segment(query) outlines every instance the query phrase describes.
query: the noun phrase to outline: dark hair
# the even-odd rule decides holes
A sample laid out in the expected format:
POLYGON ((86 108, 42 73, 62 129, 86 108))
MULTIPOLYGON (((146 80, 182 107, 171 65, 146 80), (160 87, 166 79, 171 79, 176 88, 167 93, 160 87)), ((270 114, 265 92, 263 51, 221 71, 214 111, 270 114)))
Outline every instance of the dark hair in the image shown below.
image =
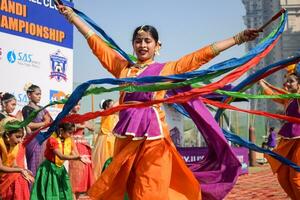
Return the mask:
POLYGON ((11 101, 12 100, 16 100, 15 96, 12 94, 6 92, 6 93, 0 95, 0 97, 1 103, 5 103, 11 101))
POLYGON ((74 123, 70 123, 66 122, 67 123, 61 123, 58 125, 58 129, 63 129, 63 131, 70 131, 75 128, 75 124, 74 123))
POLYGON ((103 110, 107 109, 110 103, 114 101, 112 99, 108 99, 106 100, 101 104, 103 105, 100 105, 100 108, 105 109, 103 110))
POLYGON ((146 32, 150 33, 151 37, 152 36, 156 43, 159 41, 159 36, 157 31, 156 28, 150 25, 142 25, 144 26, 140 26, 136 28, 133 34, 132 40, 132 44, 138 35, 138 33, 141 29, 142 30, 146 32))
MULTIPOLYGON (((21 130, 23 129, 21 128, 12 130, 8 131, 5 131, 4 134, 5 136, 9 136, 15 133, 17 133, 21 130)), ((24 133, 23 134, 24 136, 24 133)))
POLYGON ((298 73, 294 72, 294 73, 287 74, 286 73, 285 78, 291 77, 291 76, 295 77, 295 78, 299 85, 300 83, 300 77, 298 73))
POLYGON ((36 85, 32 84, 26 91, 27 94, 29 94, 33 92, 37 89, 40 89, 40 87, 36 85))
POLYGON ((275 128, 274 127, 270 127, 269 131, 270 129, 270 131, 274 131, 275 128))

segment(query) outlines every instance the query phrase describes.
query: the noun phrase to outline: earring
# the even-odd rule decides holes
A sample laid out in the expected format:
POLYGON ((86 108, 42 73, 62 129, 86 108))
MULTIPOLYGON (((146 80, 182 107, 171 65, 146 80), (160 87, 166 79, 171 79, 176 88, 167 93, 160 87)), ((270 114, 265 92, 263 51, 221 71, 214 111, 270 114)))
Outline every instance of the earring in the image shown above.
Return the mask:
POLYGON ((156 50, 155 50, 154 54, 157 56, 161 55, 160 54, 158 49, 156 50))

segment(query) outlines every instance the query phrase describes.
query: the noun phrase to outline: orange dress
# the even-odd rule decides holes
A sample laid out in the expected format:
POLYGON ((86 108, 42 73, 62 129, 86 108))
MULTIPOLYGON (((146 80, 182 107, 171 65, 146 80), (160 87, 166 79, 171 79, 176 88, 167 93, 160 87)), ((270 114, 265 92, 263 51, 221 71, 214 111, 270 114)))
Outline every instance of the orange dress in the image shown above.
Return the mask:
MULTIPOLYGON (((279 161, 270 156, 266 155, 266 157, 272 169, 273 173, 277 173, 277 177, 279 182, 281 186, 288 195, 292 200, 300 200, 300 173, 294 169, 288 166, 283 164, 279 161)), ((300 138, 298 137, 293 138, 281 137, 279 144, 272 150, 281 156, 285 157, 300 166, 300 138)), ((287 93, 286 91, 278 89, 271 85, 267 84, 268 88, 264 88, 264 93, 270 95, 287 93)), ((275 99, 275 102, 279 103, 285 106, 286 110, 288 108, 290 101, 281 99, 275 99)), ((299 109, 299 102, 298 107, 299 109)))
MULTIPOLYGON (((124 198, 125 191, 128 193, 129 199, 136 200, 164 200, 168 199, 185 200, 197 200, 201 199, 200 185, 179 154, 171 140, 168 127, 165 120, 165 114, 159 105, 154 105, 158 113, 164 137, 153 140, 132 140, 132 137, 120 138, 116 138, 114 156, 112 162, 91 188, 88 193, 91 198, 104 200, 108 199, 113 200, 119 200, 124 198)), ((133 66, 105 44, 101 38, 94 34, 87 39, 90 47, 101 63, 107 70, 117 78, 134 77, 140 74, 144 70, 133 66)), ((215 57, 214 51, 211 46, 207 46, 181 58, 177 61, 166 63, 160 74, 162 76, 183 73, 197 69, 215 57)), ((165 91, 160 91, 155 93, 154 99, 161 99, 165 96, 165 91)), ((120 98, 122 104, 125 93, 121 91, 120 98)))
MULTIPOLYGON (((29 186, 28 182, 24 179, 21 173, 0 173, 0 199, 5 200, 29 200, 30 196, 29 186)), ((0 138, 0 154, 2 162, 4 166, 12 167, 12 166, 16 165, 19 167, 24 168, 25 164, 25 147, 21 144, 16 145, 15 147, 8 152, 6 148, 3 140, 1 136, 0 138)))
POLYGON ((95 142, 94 148, 92 154, 93 169, 94 177, 97 178, 101 175, 101 173, 103 166, 107 159, 113 157, 115 138, 113 134, 113 129, 117 123, 118 119, 117 115, 113 114, 114 115, 104 116, 101 119, 100 130, 95 142))

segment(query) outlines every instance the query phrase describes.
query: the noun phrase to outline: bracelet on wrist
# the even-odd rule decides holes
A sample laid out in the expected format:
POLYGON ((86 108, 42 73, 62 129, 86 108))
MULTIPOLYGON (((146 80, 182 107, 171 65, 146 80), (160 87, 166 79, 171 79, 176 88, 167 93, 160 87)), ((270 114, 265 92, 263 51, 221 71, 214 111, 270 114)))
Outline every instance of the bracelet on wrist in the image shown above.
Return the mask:
POLYGON ((235 44, 238 44, 239 45, 245 42, 244 37, 244 31, 243 31, 239 33, 234 36, 233 37, 233 38, 235 42, 235 44))
POLYGON ((94 31, 91 29, 83 36, 87 39, 94 34, 94 31))
POLYGON ((220 50, 217 48, 216 43, 213 43, 211 46, 213 52, 215 56, 219 55, 220 54, 220 50))
POLYGON ((72 23, 74 19, 77 15, 73 10, 70 10, 66 16, 67 20, 71 23, 72 23))

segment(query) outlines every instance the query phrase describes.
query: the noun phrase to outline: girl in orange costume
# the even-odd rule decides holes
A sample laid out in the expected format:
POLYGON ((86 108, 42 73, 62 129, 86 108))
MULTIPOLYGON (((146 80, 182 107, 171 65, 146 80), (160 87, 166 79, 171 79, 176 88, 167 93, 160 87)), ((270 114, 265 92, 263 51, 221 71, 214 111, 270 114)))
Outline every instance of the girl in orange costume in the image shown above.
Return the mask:
MULTIPOLYGON (((98 135, 96 139, 95 145, 92 156, 92 160, 94 165, 94 169, 93 169, 95 177, 98 178, 101 174, 102 169, 104 164, 107 160, 113 156, 114 148, 115 138, 113 134, 113 130, 118 120, 118 118, 116 114, 112 114, 114 115, 103 116, 101 119, 100 130, 98 135)), ((111 99, 107 99, 102 103, 101 108, 105 110, 112 107, 114 102, 111 99)))
MULTIPOLYGON (((136 200, 149 200, 155 199, 162 200, 169 199, 196 200, 201 199, 200 187, 198 182, 192 173, 187 167, 170 139, 168 127, 165 121, 165 115, 159 104, 152 107, 140 109, 129 109, 121 111, 119 115, 119 121, 114 130, 116 137, 115 149, 113 161, 110 165, 99 178, 90 190, 89 195, 95 199, 103 199, 118 200, 123 199, 125 191, 128 192, 129 199, 136 200)), ((110 47, 76 16, 70 8, 63 6, 58 6, 59 10, 64 14, 69 21, 75 25, 78 29, 87 39, 90 47, 104 67, 117 78, 143 76, 152 76, 159 75, 164 76, 182 73, 195 70, 216 56, 222 51, 235 45, 247 41, 255 39, 258 35, 257 30, 246 30, 233 37, 220 42, 215 43, 183 57, 177 61, 162 64, 154 62, 154 57, 158 52, 161 45, 158 39, 158 33, 154 27, 147 25, 139 27, 134 31, 132 42, 133 48, 138 60, 137 64, 132 65, 115 52, 110 47)), ((133 101, 148 101, 152 99, 160 99, 164 97, 166 91, 161 91, 153 93, 126 93, 122 92, 120 96, 120 103, 129 103, 133 101)))
POLYGON ((9 122, 18 121, 14 118, 10 117, 7 117, 1 121, 0 129, 1 128, 0 135, 1 133, 0 142, 0 199, 5 200, 29 200, 30 196, 29 187, 28 183, 31 183, 34 179, 31 172, 25 169, 25 148, 21 142, 24 134, 22 129, 11 131, 5 131, 4 126, 9 122))
MULTIPOLYGON (((286 158, 292 161, 298 165, 300 165, 300 124, 288 122, 286 122, 282 127, 278 133, 281 137, 280 141, 278 145, 273 151, 286 158)), ((292 200, 296 200, 300 199, 300 172, 298 172, 294 169, 269 156, 266 157, 271 166, 273 172, 277 173, 277 177, 279 182, 281 186, 288 195, 292 200)), ((300 77, 296 74, 294 69, 296 65, 293 65, 288 68, 288 72, 284 86, 286 90, 281 90, 276 88, 264 81, 260 81, 260 85, 261 85, 265 93, 271 95, 277 94, 292 93, 300 93, 300 77)), ((299 99, 275 99, 276 102, 281 104, 285 107, 285 111, 286 115, 294 117, 300 117, 300 104, 299 99)))

